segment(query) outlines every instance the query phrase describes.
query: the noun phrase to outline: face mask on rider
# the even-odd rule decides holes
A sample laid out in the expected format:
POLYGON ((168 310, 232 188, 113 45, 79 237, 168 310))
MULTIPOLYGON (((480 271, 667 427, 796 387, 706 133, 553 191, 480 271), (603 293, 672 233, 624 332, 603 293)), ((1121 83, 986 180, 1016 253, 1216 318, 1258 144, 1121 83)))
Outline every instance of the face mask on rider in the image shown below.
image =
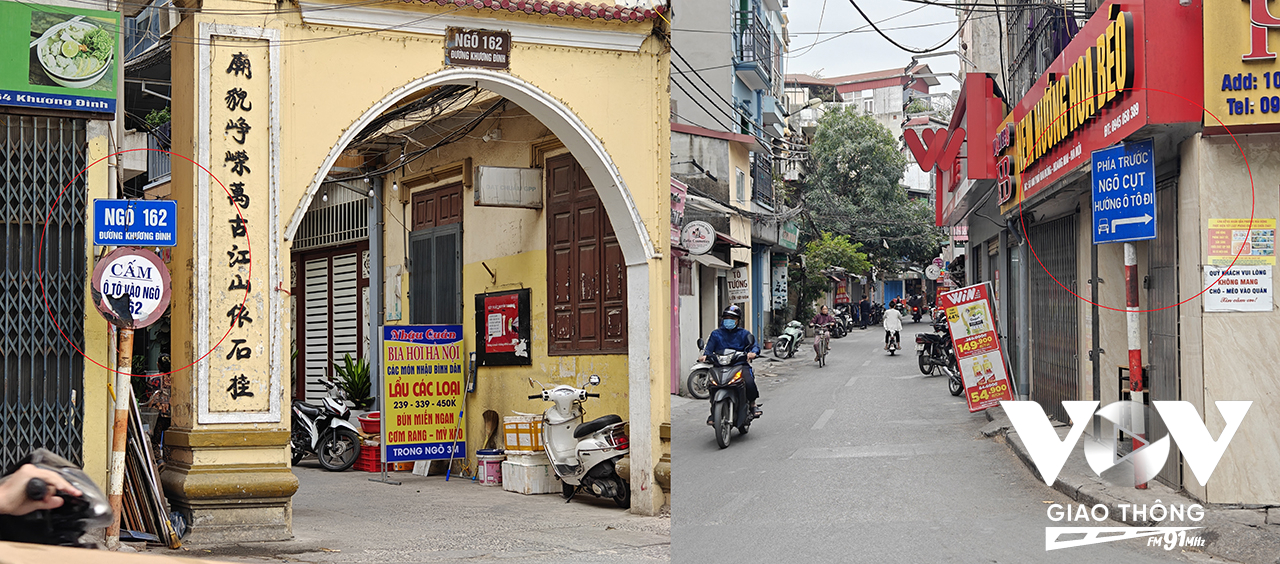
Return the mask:
POLYGON ((723 327, 726 329, 732 329, 736 328, 737 322, 735 319, 724 319, 722 322, 723 327))

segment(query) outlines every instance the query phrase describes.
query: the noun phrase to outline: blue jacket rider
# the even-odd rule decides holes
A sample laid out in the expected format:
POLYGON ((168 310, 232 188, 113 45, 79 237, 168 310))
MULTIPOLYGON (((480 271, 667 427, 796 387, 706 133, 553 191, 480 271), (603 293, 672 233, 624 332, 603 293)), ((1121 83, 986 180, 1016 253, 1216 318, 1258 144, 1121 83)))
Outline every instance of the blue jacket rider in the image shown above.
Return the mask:
MULTIPOLYGON (((740 308, 732 304, 721 313, 721 326, 713 331, 709 337, 699 362, 705 362, 707 356, 726 350, 746 351, 749 362, 759 355, 760 348, 753 334, 749 331, 739 326, 742 316, 740 308)), ((744 380, 746 388, 746 395, 753 413, 758 417, 761 413, 756 404, 759 395, 752 369, 748 363, 744 372, 744 380)), ((707 424, 712 425, 712 418, 708 417, 707 424)))

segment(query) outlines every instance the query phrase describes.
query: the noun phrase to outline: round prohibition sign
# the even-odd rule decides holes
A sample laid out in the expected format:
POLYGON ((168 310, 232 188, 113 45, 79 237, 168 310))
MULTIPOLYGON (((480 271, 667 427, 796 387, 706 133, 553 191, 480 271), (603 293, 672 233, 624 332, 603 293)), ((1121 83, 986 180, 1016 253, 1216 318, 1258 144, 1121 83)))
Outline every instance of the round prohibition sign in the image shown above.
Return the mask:
MULTIPOLYGON (((46 312, 59 334, 74 350, 91 363, 112 373, 120 374, 124 372, 113 369, 89 356, 69 339, 50 308, 48 292, 44 282, 45 272, 44 246, 54 209, 70 187, 94 166, 112 157, 136 151, 152 151, 183 159, 200 169, 221 187, 236 210, 237 216, 241 219, 246 231, 245 241, 248 259, 248 279, 252 278, 253 263, 251 245, 247 236, 248 230, 247 222, 243 222, 243 211, 235 200, 226 185, 204 166, 184 155, 160 149, 139 148, 118 151, 97 159, 82 169, 65 184, 51 205, 44 219, 44 226, 37 249, 38 258, 36 265, 37 280, 44 303, 46 312)), ((230 334, 234 323, 214 345, 190 363, 154 376, 161 376, 175 373, 186 369, 202 361, 220 347, 230 334)), ((240 304, 242 309, 247 302, 249 291, 247 287, 240 304)), ((159 309, 158 318, 166 309, 159 309)))
POLYGON ((98 311, 112 324, 125 328, 140 329, 151 325, 160 319, 169 306, 171 294, 170 272, 155 253, 138 247, 120 247, 100 259, 95 266, 91 283, 91 296, 98 311), (124 304, 118 301, 126 295, 130 297, 124 304), (123 305, 124 311, 118 310, 123 305))
MULTIPOLYGON (((1201 104, 1179 94, 1160 89, 1141 87, 1132 87, 1120 89, 1104 91, 1083 99, 1066 108, 1044 127, 1036 136, 1033 143, 1037 143, 1060 120, 1076 107, 1094 98, 1113 92, 1123 93, 1141 91, 1154 92, 1172 96, 1200 109, 1203 113, 1212 117, 1231 138, 1236 145, 1244 162, 1250 180, 1251 202, 1249 225, 1247 233, 1251 232, 1256 206, 1256 195, 1255 182, 1247 158, 1237 138, 1221 120, 1201 104)), ((1030 236, 1024 228, 1024 236, 1033 256, 1040 267, 1057 285, 1080 300, 1104 309, 1124 313, 1128 312, 1127 308, 1117 308, 1096 303, 1080 295, 1060 282, 1045 266, 1036 252, 1030 236)), ((1237 262, 1244 249, 1243 245, 1233 258, 1232 262, 1224 269, 1222 274, 1209 285, 1196 294, 1174 304, 1160 308, 1136 310, 1136 313, 1146 313, 1159 311, 1180 306, 1202 295, 1219 282, 1237 262)), ((1019 210, 1018 215, 1025 227, 1024 197, 1020 197, 1018 205, 1019 210)), ((1024 178, 1027 172, 1021 171, 1019 176, 1024 178)))

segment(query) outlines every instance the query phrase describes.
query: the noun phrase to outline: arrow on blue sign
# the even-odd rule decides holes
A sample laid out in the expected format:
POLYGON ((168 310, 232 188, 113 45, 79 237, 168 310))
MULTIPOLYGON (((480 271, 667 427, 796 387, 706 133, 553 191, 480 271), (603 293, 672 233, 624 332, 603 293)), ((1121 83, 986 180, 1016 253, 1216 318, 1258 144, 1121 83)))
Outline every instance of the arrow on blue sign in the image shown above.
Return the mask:
POLYGON ((1092 185, 1093 235, 1093 244, 1147 240, 1156 238, 1155 181, 1154 147, 1152 139, 1119 145, 1093 152, 1091 165, 1092 185))

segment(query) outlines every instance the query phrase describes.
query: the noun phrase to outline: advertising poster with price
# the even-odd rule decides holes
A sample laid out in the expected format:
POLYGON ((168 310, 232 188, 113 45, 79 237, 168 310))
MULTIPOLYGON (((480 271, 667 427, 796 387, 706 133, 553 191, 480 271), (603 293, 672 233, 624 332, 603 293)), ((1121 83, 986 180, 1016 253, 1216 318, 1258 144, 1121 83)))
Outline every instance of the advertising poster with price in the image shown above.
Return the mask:
POLYGON ((940 295, 939 305, 945 309, 965 389, 964 394, 971 413, 984 410, 996 406, 1000 402, 1014 399, 1000 345, 995 320, 992 314, 989 283, 983 283, 940 295))
POLYGON ((462 325, 405 325, 384 327, 384 378, 382 427, 383 431, 383 461, 388 462, 445 459, 455 456, 465 456, 465 422, 461 419, 464 388, 462 325))

